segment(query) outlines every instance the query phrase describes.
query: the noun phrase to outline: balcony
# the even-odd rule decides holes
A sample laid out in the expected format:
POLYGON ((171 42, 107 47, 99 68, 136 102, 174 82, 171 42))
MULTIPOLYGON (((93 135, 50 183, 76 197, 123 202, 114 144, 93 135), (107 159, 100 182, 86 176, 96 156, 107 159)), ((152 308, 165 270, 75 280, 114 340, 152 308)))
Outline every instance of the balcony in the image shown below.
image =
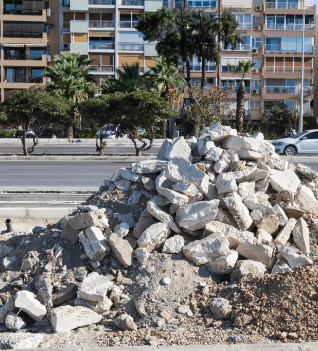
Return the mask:
POLYGON ((97 29, 104 28, 114 28, 115 26, 115 21, 104 21, 102 20, 98 21, 94 21, 90 20, 89 23, 89 27, 90 29, 95 28, 99 28, 97 29))
MULTIPOLYGON (((214 63, 207 62, 206 65, 206 72, 215 72, 216 70, 216 64, 214 63)), ((200 64, 190 64, 190 71, 199 72, 203 71, 202 70, 202 65, 200 64)))
MULTIPOLYGON (((230 87, 228 86, 222 86, 222 88, 224 92, 228 92, 230 87)), ((251 89, 250 87, 246 87, 245 85, 245 91, 248 95, 249 93, 250 95, 251 89)), ((239 86, 234 86, 234 88, 233 92, 236 93, 237 93, 237 92, 239 88, 239 86)))
POLYGON ((298 1, 294 2, 295 1, 278 2, 278 1, 276 2, 266 2, 266 8, 269 9, 298 9, 298 1))
POLYGON ((140 21, 129 21, 131 22, 125 21, 120 21, 119 23, 119 27, 122 28, 131 29, 136 27, 139 22, 140 21))
MULTIPOLYGON (((291 74, 289 73, 301 74, 301 68, 297 67, 287 66, 269 66, 271 67, 265 66, 264 69, 265 69, 265 73, 284 73, 291 74)), ((305 68, 304 71, 305 74, 311 74, 313 73, 313 69, 311 68, 305 68)))
POLYGON ((89 43, 89 50, 114 50, 115 48, 115 44, 113 43, 89 43))
POLYGON ((109 6, 109 5, 111 6, 115 5, 115 0, 89 0, 89 5, 93 5, 94 7, 94 5, 109 6))
POLYGON ((252 24, 250 23, 244 23, 242 24, 238 24, 240 25, 236 28, 239 30, 251 30, 252 28, 252 24))
POLYGON ((188 6, 198 8, 204 7, 211 8, 216 8, 217 6, 217 2, 215 1, 208 1, 204 0, 200 1, 195 1, 189 0, 188 2, 188 6))
MULTIPOLYGON (((301 24, 281 24, 267 23, 266 26, 266 30, 270 30, 289 31, 302 31, 303 27, 303 25, 301 24)), ((305 24, 305 31, 313 31, 315 27, 314 23, 310 24, 305 24)))
MULTIPOLYGON (((299 88, 301 87, 283 86, 279 87, 279 86, 272 87, 270 86, 265 86, 265 93, 268 94, 299 94, 301 89, 299 88)), ((313 87, 311 86, 307 86, 309 87, 304 87, 304 94, 309 94, 309 95, 313 94, 313 87)))
POLYGON ((144 44, 140 44, 122 43, 118 43, 118 50, 125 51, 143 51, 144 49, 144 44))
POLYGON ((251 49, 251 44, 246 44, 238 43, 236 48, 234 49, 231 48, 231 45, 227 46, 229 47, 225 49, 223 42, 222 45, 222 51, 250 51, 251 49))
POLYGON ((122 5, 125 6, 144 6, 144 1, 142 0, 122 0, 122 5))
POLYGON ((88 67, 90 67, 94 70, 89 73, 92 73, 109 73, 114 73, 115 69, 114 70, 114 66, 110 65, 91 65, 88 67))
POLYGON ((12 15, 22 15, 41 16, 43 14, 43 10, 38 10, 30 9, 32 10, 20 9, 12 9, 8 10, 4 9, 3 14, 12 15))
POLYGON ((43 83, 44 79, 44 77, 36 77, 16 76, 13 76, 9 77, 5 77, 4 82, 5 83, 35 83, 33 84, 39 83, 43 83))
MULTIPOLYGON (((266 44, 264 45, 265 49, 265 53, 279 52, 284 53, 288 52, 299 53, 299 55, 302 51, 301 45, 295 49, 295 48, 282 49, 282 45, 280 44, 266 44)), ((314 46, 312 45, 305 45, 304 48, 305 53, 313 53, 314 46)))

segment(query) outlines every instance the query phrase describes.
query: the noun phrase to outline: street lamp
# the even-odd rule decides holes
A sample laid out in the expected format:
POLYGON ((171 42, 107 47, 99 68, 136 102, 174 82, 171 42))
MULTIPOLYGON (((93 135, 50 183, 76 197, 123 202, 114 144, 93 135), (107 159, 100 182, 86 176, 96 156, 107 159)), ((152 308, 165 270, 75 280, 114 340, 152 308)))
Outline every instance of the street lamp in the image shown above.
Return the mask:
POLYGON ((305 23, 305 0, 303 0, 303 18, 302 37, 302 53, 301 72, 301 83, 300 102, 300 109, 299 116, 298 129, 298 133, 302 132, 303 130, 303 109, 304 89, 304 43, 305 23))

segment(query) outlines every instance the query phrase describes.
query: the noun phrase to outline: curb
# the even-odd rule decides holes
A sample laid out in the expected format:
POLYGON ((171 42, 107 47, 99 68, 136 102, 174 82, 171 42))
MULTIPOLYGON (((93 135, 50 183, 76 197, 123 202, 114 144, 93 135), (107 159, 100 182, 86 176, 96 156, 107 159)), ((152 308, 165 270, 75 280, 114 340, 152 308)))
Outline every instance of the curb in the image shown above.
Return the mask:
POLYGON ((147 160, 150 160, 156 158, 153 156, 0 156, 0 161, 108 161, 131 162, 147 160))
MULTIPOLYGON (((285 343, 275 344, 249 344, 221 345, 217 344, 211 345, 198 345, 176 346, 160 346, 156 347, 152 346, 121 347, 87 347, 63 348, 63 351, 318 351, 318 342, 309 342, 307 343, 297 343, 289 344, 285 343)), ((39 349, 37 350, 54 351, 61 351, 61 349, 52 348, 46 349, 39 349)), ((32 351, 29 349, 24 349, 20 351, 32 351)))
MULTIPOLYGON (((73 142, 69 142, 68 139, 54 139, 40 138, 39 141, 38 146, 43 146, 54 145, 58 146, 59 145, 63 146, 68 145, 73 145, 71 146, 77 145, 81 146, 82 145, 90 145, 95 146, 96 142, 96 139, 83 139, 77 138, 73 139, 73 142), (81 142, 76 142, 77 140, 81 140, 81 142)), ((134 146, 133 142, 129 139, 105 139, 108 146, 116 146, 120 145, 123 146, 134 146)), ((0 145, 10 144, 13 145, 17 145, 21 146, 22 144, 20 139, 16 138, 0 138, 0 145)), ((161 146, 164 140, 165 139, 153 139, 153 146, 161 146)))

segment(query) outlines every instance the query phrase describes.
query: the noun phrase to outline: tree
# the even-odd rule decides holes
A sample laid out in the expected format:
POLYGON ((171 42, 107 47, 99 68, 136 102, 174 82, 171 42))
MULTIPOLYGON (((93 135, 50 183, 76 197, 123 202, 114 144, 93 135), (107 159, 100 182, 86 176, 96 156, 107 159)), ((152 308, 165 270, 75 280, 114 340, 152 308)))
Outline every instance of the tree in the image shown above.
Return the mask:
MULTIPOLYGON (((147 67, 150 69, 149 77, 152 83, 156 85, 161 97, 168 101, 173 97, 173 93, 177 94, 182 95, 181 91, 179 90, 178 86, 182 86, 187 82, 182 78, 177 76, 179 72, 179 67, 164 57, 152 58, 156 64, 155 66, 151 66, 147 67)), ((161 124, 162 138, 166 139, 167 120, 165 119, 161 124)))
POLYGON ((79 110, 84 120, 88 121, 92 120, 97 121, 100 128, 99 133, 97 138, 96 136, 96 151, 103 155, 104 150, 106 146, 106 142, 104 140, 105 135, 103 131, 107 133, 111 126, 115 127, 118 119, 114 112, 118 111, 113 109, 114 104, 112 103, 114 99, 112 94, 107 94, 99 97, 95 99, 89 99, 84 101, 79 104, 79 110), (104 128, 105 125, 106 131, 104 128))
POLYGON ((242 60, 238 62, 238 66, 236 67, 232 65, 229 65, 233 73, 236 73, 241 75, 241 80, 237 93, 237 99, 236 120, 236 128, 238 132, 242 133, 244 120, 244 104, 246 92, 245 89, 245 81, 244 83, 245 76, 251 73, 256 63, 251 63, 253 62, 249 61, 242 60))
POLYGON ((276 132, 280 135, 284 133, 286 131, 291 131, 291 129, 296 129, 297 131, 298 111, 294 109, 289 109, 287 105, 282 101, 276 101, 274 105, 272 106, 271 115, 272 115, 271 120, 275 121, 276 127, 276 132))
POLYGON ((35 131, 35 135, 32 147, 28 148, 26 141, 27 132, 32 128, 39 125, 47 125, 55 122, 61 118, 63 118, 70 113, 70 106, 63 98, 51 96, 42 86, 33 86, 25 90, 14 91, 13 95, 6 100, 1 106, 1 112, 0 119, 7 125, 18 130, 21 127, 24 131, 24 135, 22 139, 22 144, 24 155, 27 156, 34 151, 35 148, 38 143, 38 138, 42 131, 35 131))
POLYGON ((94 96, 95 85, 93 76, 89 72, 94 70, 88 66, 92 62, 80 54, 67 52, 62 52, 61 56, 55 56, 53 60, 53 65, 48 68, 45 75, 51 79, 51 82, 47 84, 47 89, 52 95, 62 97, 72 105, 72 112, 65 121, 65 125, 67 129, 67 138, 73 138, 73 126, 78 125, 78 106, 79 102, 94 96))
POLYGON ((101 94, 106 94, 118 92, 131 92, 136 91, 140 89, 150 89, 150 83, 147 74, 140 75, 139 72, 140 69, 139 62, 135 62, 137 63, 123 65, 123 71, 118 69, 116 71, 119 77, 110 77, 109 80, 104 81, 100 88, 101 94))
POLYGON ((219 86, 205 87, 202 90, 201 86, 197 86, 193 88, 193 93, 196 103, 194 104, 190 104, 186 109, 186 118, 194 125, 199 129, 209 126, 216 122, 221 122, 226 114, 230 107, 231 101, 234 95, 233 87, 226 91, 219 86))
POLYGON ((119 129, 118 137, 119 136, 127 134, 134 144, 136 151, 136 156, 140 156, 143 151, 149 150, 152 146, 155 134, 158 129, 157 124, 165 119, 172 117, 174 118, 178 116, 178 112, 171 107, 170 103, 166 101, 156 92, 149 92, 141 90, 125 94, 113 94, 112 100, 110 104, 115 116, 119 116, 117 122, 119 129), (141 139, 139 136, 135 137, 134 130, 138 128, 139 126, 145 129, 149 144, 145 139, 141 139), (137 140, 142 144, 138 146, 137 140))

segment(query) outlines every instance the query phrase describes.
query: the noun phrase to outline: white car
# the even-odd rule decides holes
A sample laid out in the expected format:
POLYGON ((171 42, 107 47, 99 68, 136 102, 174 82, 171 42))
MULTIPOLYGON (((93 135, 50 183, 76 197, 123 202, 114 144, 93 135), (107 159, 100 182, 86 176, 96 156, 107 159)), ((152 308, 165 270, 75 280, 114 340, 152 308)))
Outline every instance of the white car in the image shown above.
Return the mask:
POLYGON ((296 155, 297 153, 302 154, 309 154, 318 153, 318 128, 313 130, 307 130, 292 137, 284 138, 276 140, 272 143, 275 147, 275 152, 279 154, 292 155, 296 155))

